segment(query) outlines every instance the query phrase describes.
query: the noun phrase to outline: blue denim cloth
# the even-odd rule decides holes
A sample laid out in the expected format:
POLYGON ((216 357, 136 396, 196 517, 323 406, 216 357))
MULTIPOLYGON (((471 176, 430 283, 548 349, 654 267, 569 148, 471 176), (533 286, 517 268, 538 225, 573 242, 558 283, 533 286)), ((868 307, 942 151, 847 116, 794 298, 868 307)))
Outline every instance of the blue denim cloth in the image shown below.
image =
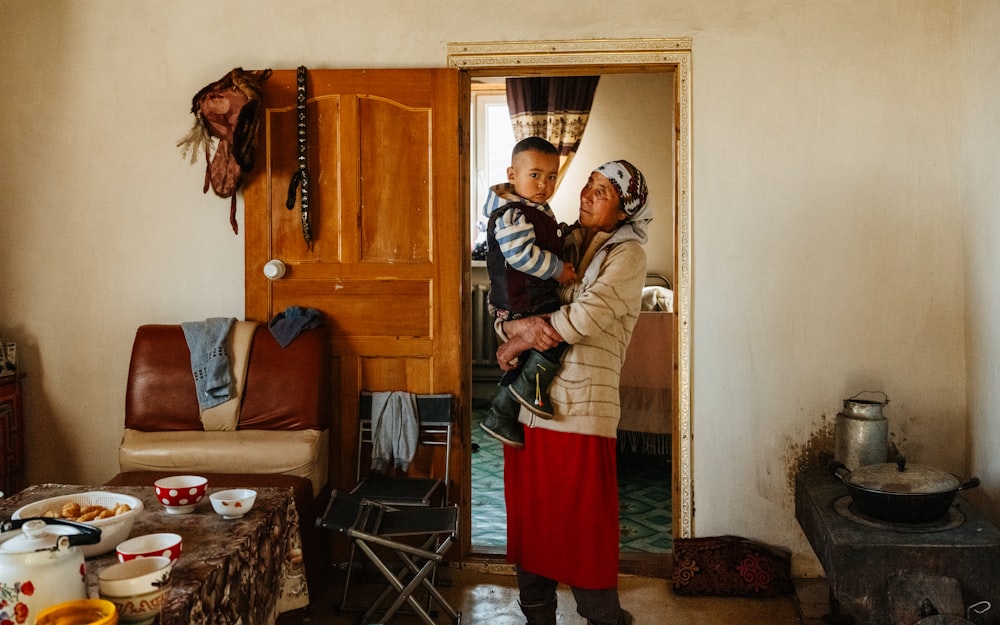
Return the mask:
POLYGON ((195 382, 199 407, 204 410, 228 401, 231 395, 231 375, 227 339, 235 318, 219 318, 208 318, 201 322, 185 322, 181 324, 191 355, 192 370, 195 382))

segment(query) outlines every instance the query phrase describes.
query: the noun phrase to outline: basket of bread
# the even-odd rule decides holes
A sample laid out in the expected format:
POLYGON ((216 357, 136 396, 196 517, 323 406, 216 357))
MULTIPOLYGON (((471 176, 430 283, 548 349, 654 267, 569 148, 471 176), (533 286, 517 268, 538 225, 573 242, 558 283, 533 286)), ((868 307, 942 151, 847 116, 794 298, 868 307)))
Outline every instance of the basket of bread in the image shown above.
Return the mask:
POLYGON ((122 542, 128 538, 135 520, 144 507, 140 499, 128 495, 103 491, 91 491, 48 498, 21 507, 12 514, 12 519, 24 519, 37 517, 48 518, 59 518, 88 524, 101 529, 101 541, 93 545, 82 545, 78 547, 85 557, 100 555, 112 551, 122 542))

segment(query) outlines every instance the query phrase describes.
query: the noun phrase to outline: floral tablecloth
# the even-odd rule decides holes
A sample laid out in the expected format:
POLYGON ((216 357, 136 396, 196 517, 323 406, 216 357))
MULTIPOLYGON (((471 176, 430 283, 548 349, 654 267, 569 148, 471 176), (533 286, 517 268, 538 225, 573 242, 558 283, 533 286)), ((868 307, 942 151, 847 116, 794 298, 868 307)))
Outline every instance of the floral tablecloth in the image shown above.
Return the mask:
MULTIPOLYGON (((207 495, 191 514, 169 515, 156 499, 152 487, 86 486, 44 484, 31 487, 0 501, 0 517, 7 518, 19 507, 50 497, 97 490, 127 494, 143 500, 144 509, 135 522, 129 537, 158 532, 173 532, 183 536, 182 555, 172 571, 170 586, 159 620, 160 625, 272 625, 280 612, 305 607, 309 601, 303 560, 298 518, 291 489, 259 488, 255 504, 249 513, 240 519, 226 520, 213 511, 207 495)), ((117 561, 114 551, 86 560, 89 594, 98 597, 97 573, 117 561)))

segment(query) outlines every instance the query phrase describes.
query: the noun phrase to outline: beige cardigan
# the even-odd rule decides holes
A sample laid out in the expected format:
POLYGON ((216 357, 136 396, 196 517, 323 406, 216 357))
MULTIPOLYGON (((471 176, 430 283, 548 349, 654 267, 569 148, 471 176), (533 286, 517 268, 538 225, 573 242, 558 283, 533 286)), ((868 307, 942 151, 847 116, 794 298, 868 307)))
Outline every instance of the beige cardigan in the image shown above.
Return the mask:
POLYGON ((620 230, 597 238, 583 254, 571 246, 566 258, 575 264, 582 280, 562 288, 561 297, 567 304, 551 315, 550 323, 570 346, 563 356, 561 367, 548 391, 555 416, 550 420, 540 419, 522 407, 519 420, 528 426, 558 431, 616 437, 620 413, 619 383, 621 370, 632 331, 639 314, 646 269, 646 254, 641 244, 620 230), (591 260, 600 264, 588 270, 591 260))

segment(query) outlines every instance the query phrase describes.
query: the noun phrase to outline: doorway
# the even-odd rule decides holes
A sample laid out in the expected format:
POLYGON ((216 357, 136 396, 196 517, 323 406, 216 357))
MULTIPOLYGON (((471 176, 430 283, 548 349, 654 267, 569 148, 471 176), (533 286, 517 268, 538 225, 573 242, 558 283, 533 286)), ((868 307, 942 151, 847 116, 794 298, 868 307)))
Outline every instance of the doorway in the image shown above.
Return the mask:
MULTIPOLYGON (((670 87, 663 96, 632 97, 633 101, 659 111, 669 126, 657 148, 669 154, 669 163, 657 178, 668 182, 653 187, 669 195, 669 201, 662 202, 659 219, 661 246, 653 236, 647 247, 652 272, 670 275, 675 290, 676 314, 675 343, 672 347, 676 364, 671 407, 673 428, 670 478, 672 533, 674 537, 690 537, 692 501, 690 470, 690 258, 690 39, 666 40, 604 40, 589 42, 531 42, 449 45, 449 66, 460 68, 466 76, 463 84, 496 82, 498 77, 536 75, 607 75, 609 84, 641 84, 644 76, 651 83, 666 81, 670 87), (673 209, 665 214, 663 206, 673 209)), ((561 220, 570 222, 575 216, 575 190, 583 185, 574 177, 572 167, 552 203, 561 220), (560 212, 570 211, 569 218, 560 212)), ((608 159, 609 150, 594 140, 584 141, 574 163, 584 180, 593 164, 608 159), (596 145, 593 155, 584 152, 587 145, 596 145)), ((666 556, 633 558, 623 553, 622 572, 652 574, 663 573, 666 556)), ((463 550, 474 555, 503 553, 493 545, 480 550, 470 537, 464 537, 471 543, 463 550)), ((585 137, 592 138, 591 127, 589 123, 585 137)), ((466 484, 474 484, 477 477, 473 474, 466 484)), ((467 119, 461 127, 472 128, 471 122, 467 119)), ((622 87, 610 91, 621 95, 622 87)), ((469 195, 475 199, 475 188, 469 195)))

